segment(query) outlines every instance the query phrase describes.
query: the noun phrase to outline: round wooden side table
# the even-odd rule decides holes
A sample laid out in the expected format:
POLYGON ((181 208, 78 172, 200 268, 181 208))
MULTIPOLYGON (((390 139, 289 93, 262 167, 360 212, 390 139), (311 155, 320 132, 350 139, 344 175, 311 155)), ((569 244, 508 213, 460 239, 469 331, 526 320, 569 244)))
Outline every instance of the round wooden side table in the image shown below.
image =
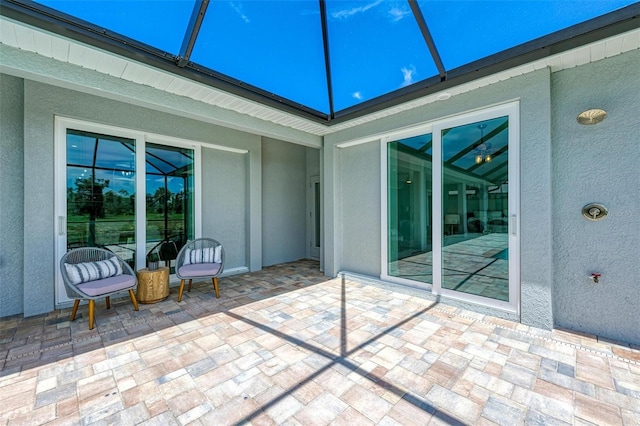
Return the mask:
POLYGON ((146 268, 137 271, 138 284, 137 291, 137 296, 138 302, 145 304, 158 302, 167 298, 170 292, 169 285, 169 267, 160 267, 155 270, 150 270, 146 268))

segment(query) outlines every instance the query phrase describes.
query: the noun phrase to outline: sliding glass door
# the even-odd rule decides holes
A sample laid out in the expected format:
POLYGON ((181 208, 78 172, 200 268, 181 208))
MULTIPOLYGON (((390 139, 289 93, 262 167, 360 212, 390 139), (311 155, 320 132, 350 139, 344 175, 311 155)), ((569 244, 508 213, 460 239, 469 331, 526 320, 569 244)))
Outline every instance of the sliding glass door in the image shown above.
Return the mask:
POLYGON ((383 240, 383 278, 431 290, 433 293, 514 312, 519 312, 519 250, 518 227, 519 186, 518 159, 518 104, 510 104, 425 126, 418 134, 385 139, 383 154, 386 158, 386 195, 383 212, 387 225, 383 240))
POLYGON ((113 251, 133 267, 135 263, 136 235, 135 207, 136 187, 135 140, 131 139, 77 130, 68 129, 66 139, 66 244, 68 249, 90 246, 105 247, 113 251))
POLYGON ((145 153, 146 177, 145 181, 146 193, 146 240, 147 254, 156 253, 163 264, 170 267, 172 274, 177 253, 188 240, 194 238, 194 149, 147 143, 145 153))
POLYGON ((509 301, 509 239, 508 235, 509 215, 509 143, 508 134, 509 120, 507 116, 441 129, 442 162, 441 185, 442 228, 441 233, 441 289, 507 302, 509 301))
POLYGON ((433 283, 432 259, 432 142, 431 133, 419 136, 393 141, 387 144, 388 172, 388 184, 387 188, 388 204, 387 214, 388 220, 388 274, 394 277, 424 283, 433 283))
MULTIPOLYGON (((196 237, 199 217, 196 206, 196 170, 198 147, 182 141, 58 117, 56 121, 56 211, 57 257, 74 248, 90 246, 104 248, 120 256, 136 270, 146 267, 149 253, 157 253, 162 263, 173 268, 177 253, 187 240, 196 237)), ((68 302, 59 277, 56 286, 56 304, 68 302)))

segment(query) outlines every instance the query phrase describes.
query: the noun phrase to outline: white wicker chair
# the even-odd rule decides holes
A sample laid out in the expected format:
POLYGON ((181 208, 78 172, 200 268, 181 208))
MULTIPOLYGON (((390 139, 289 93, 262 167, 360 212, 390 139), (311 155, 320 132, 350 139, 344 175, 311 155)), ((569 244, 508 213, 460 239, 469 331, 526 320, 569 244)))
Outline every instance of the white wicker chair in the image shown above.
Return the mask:
POLYGON ((225 254, 223 246, 216 240, 208 238, 200 238, 195 240, 187 242, 182 248, 178 254, 176 261, 175 271, 176 275, 181 281, 178 298, 178 302, 181 301, 184 289, 185 280, 189 279, 188 288, 190 292, 193 279, 197 279, 212 278, 216 298, 219 298, 218 276, 223 272, 224 266, 225 254))
POLYGON ((88 300, 89 306, 89 329, 94 329, 95 300, 104 297, 106 301, 106 308, 110 309, 110 296, 127 290, 136 311, 138 311, 138 304, 133 290, 137 284, 137 277, 132 268, 121 258, 112 252, 104 249, 93 247, 85 247, 71 250, 64 255, 60 261, 60 268, 67 296, 75 300, 70 317, 70 321, 74 320, 81 300, 88 300), (96 265, 101 266, 96 269, 96 265))

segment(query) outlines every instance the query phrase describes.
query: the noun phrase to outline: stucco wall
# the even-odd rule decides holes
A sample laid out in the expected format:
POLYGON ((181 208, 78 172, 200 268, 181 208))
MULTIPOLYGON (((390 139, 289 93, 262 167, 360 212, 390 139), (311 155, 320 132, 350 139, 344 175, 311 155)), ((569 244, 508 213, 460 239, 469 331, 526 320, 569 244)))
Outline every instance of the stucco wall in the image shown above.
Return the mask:
POLYGON ((381 198, 380 189, 380 149, 379 142, 372 142, 345 149, 339 149, 337 153, 337 167, 339 167, 343 189, 340 202, 344 213, 342 226, 339 232, 341 236, 342 250, 341 269, 353 271, 372 276, 379 276, 381 272, 380 253, 381 198))
POLYGON ((552 105, 553 169, 554 301, 555 325, 640 345, 640 168, 637 163, 640 158, 640 72, 640 51, 636 50, 610 59, 556 73, 552 77, 553 100, 552 105), (601 221, 591 222, 581 216, 581 207, 592 202, 602 202, 609 210, 609 216, 601 221), (579 125, 576 121, 578 113, 591 108, 602 108, 609 114, 602 123, 590 126, 579 125), (593 272, 602 273, 601 284, 595 284, 586 277, 593 272))
POLYGON ((307 176, 320 176, 320 157, 321 149, 307 148, 306 151, 306 160, 307 176))
POLYGON ((25 110, 24 117, 25 127, 24 150, 25 159, 24 166, 24 261, 23 265, 24 275, 24 315, 29 316, 51 311, 54 306, 54 271, 56 259, 54 257, 54 175, 53 112, 56 108, 56 104, 64 103, 65 95, 42 85, 25 80, 25 110))
POLYGON ((202 211, 203 222, 202 229, 202 236, 213 238, 221 242, 225 249, 225 270, 229 270, 235 268, 248 266, 247 251, 247 234, 245 213, 248 209, 247 191, 248 179, 248 154, 242 154, 206 148, 202 148, 202 155, 202 211))
POLYGON ((334 275, 341 270, 375 276, 380 270, 380 158, 378 143, 369 143, 338 149, 337 144, 382 134, 501 103, 516 100, 520 102, 521 198, 520 232, 521 238, 521 319, 523 323, 550 329, 553 323, 552 300, 551 185, 550 72, 544 69, 453 97, 448 100, 427 105, 326 136, 324 153, 325 213, 325 274, 334 275), (360 199, 364 193, 369 195, 364 207, 355 205, 351 200, 360 199), (353 247, 353 238, 371 240, 371 244, 353 247), (359 173, 368 179, 352 179, 359 173), (360 155, 367 157, 368 161, 357 161, 360 155), (354 167, 344 159, 355 162, 354 167), (351 253, 354 248, 358 253, 351 253))
POLYGON ((23 141, 24 137, 23 118, 24 107, 23 100, 23 80, 21 79, 0 74, 0 229, 0 293, 0 317, 21 313, 23 309, 23 223, 24 209, 23 196, 24 160, 23 141))
POLYGON ((132 106, 144 109, 150 113, 155 110, 227 128, 238 130, 246 134, 255 133, 290 142, 318 148, 322 142, 322 137, 299 130, 256 118, 249 115, 195 100, 185 96, 179 96, 141 84, 136 83, 89 69, 43 56, 38 54, 0 44, 0 60, 4 72, 27 79, 83 92, 106 98, 118 100, 132 106))
POLYGON ((262 227, 263 232, 262 241, 263 265, 265 266, 297 260, 306 257, 306 160, 306 148, 301 146, 264 137, 262 148, 262 196, 263 204, 262 227))
MULTIPOLYGON (((54 187, 54 115, 58 115, 108 124, 134 130, 139 130, 191 140, 249 150, 249 177, 258 181, 257 185, 244 185, 250 188, 250 193, 240 190, 237 194, 225 191, 222 203, 229 202, 236 207, 246 202, 235 198, 243 198, 251 203, 251 211, 244 217, 240 228, 236 216, 228 223, 221 223, 225 217, 203 216, 203 231, 225 228, 225 232, 241 234, 247 232, 259 239, 261 225, 260 220, 260 197, 253 194, 254 188, 259 191, 259 165, 260 137, 255 135, 151 110, 132 105, 26 80, 25 85, 25 107, 24 122, 29 124, 25 129, 24 154, 24 228, 24 258, 23 265, 25 286, 24 291, 24 315, 28 316, 51 311, 54 307, 54 291, 53 280, 56 261, 54 251, 54 187), (258 159, 257 176, 253 172, 254 156, 258 159)), ((235 263, 241 260, 236 254, 245 250, 245 262, 249 262, 251 267, 260 261, 259 255, 248 249, 246 241, 232 239, 224 242, 235 263)), ((232 172, 231 177, 220 174, 215 175, 217 188, 222 189, 236 185, 232 180, 235 176, 232 172)), ((209 165, 203 161, 202 168, 206 169, 209 165)))

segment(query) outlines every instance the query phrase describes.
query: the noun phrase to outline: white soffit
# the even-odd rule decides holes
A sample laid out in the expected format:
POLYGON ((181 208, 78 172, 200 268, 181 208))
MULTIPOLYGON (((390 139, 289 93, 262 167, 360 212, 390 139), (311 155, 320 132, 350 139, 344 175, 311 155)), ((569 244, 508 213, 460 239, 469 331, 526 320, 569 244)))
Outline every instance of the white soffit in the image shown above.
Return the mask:
MULTIPOLYGON (((0 17, 0 43, 22 50, 136 83, 257 118, 318 136, 322 136, 356 126, 437 101, 440 93, 433 94, 332 126, 323 125, 199 83, 113 54, 4 17, 0 17)), ((547 67, 554 72, 596 61, 640 48, 640 28, 574 49, 447 89, 446 92, 454 96, 547 67)))

